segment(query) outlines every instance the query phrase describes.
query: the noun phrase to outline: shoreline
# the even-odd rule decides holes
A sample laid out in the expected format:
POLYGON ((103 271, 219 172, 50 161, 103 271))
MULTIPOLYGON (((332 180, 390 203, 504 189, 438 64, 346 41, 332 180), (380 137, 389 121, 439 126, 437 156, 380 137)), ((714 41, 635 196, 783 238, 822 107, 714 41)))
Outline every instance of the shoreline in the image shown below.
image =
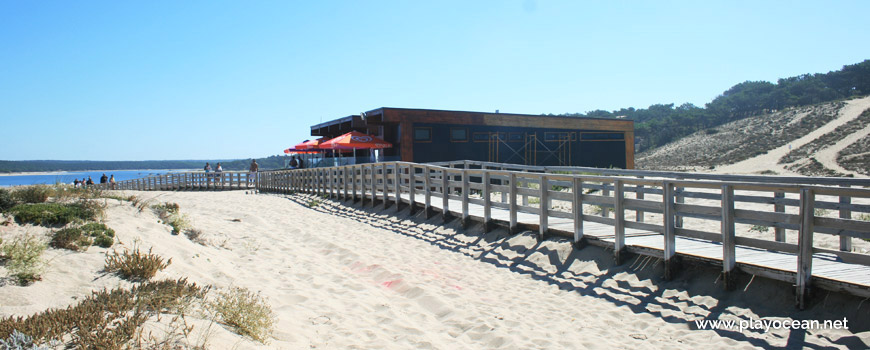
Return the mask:
POLYGON ((0 176, 62 176, 72 174, 95 172, 104 172, 108 175, 110 172, 133 171, 142 171, 140 172, 152 171, 183 172, 184 171, 194 172, 200 169, 122 169, 116 169, 114 170, 85 170, 63 171, 35 172, 7 172, 9 173, 0 172, 0 176))

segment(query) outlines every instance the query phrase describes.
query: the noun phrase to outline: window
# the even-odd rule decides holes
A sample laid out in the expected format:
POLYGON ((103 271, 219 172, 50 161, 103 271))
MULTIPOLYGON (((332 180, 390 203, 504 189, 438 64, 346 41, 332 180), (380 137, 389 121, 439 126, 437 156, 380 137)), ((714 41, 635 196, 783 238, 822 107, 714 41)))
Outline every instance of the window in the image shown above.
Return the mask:
POLYGON ((468 130, 465 128, 451 128, 450 132, 451 134, 451 141, 454 142, 467 142, 468 140, 468 130))
POLYGON ((521 133, 509 133, 509 135, 508 140, 512 142, 523 141, 523 134, 521 133))
POLYGON ((431 132, 432 134, 431 128, 427 127, 418 127, 414 128, 414 140, 417 141, 431 141, 432 137, 431 132))
POLYGON ((581 133, 581 140, 585 141, 602 140, 624 140, 624 133, 581 133))
POLYGON ((565 132, 545 132, 544 135, 544 140, 547 141, 569 141, 570 137, 569 133, 565 132))
POLYGON ((473 140, 476 142, 488 142, 489 140, 489 133, 485 132, 475 132, 473 135, 473 140))

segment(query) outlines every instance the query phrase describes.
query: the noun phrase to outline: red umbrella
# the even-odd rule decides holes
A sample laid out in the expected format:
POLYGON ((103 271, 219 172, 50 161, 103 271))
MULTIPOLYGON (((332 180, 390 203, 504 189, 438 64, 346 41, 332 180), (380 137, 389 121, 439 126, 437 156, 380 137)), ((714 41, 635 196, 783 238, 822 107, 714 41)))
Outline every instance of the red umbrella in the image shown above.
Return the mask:
POLYGON ((323 141, 322 137, 321 139, 311 140, 307 140, 295 146, 294 147, 295 150, 307 150, 318 149, 318 147, 323 141))
POLYGON ((392 144, 371 135, 361 133, 354 131, 350 132, 327 141, 320 144, 319 148, 323 149, 344 150, 367 149, 374 149, 391 148, 392 144))

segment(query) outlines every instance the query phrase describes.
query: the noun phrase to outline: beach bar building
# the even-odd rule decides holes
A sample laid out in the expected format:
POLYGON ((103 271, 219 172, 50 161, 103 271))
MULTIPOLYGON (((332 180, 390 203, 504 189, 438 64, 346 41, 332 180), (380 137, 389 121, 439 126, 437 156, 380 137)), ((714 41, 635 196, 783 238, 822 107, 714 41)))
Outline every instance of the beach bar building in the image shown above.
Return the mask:
POLYGON ((421 163, 458 160, 471 160, 542 166, 581 166, 630 169, 634 167, 634 125, 632 120, 548 116, 536 115, 397 108, 383 107, 363 113, 329 121, 311 126, 311 135, 329 139, 351 131, 357 131, 376 136, 393 144, 392 148, 380 150, 379 159, 387 161, 397 160, 421 163))

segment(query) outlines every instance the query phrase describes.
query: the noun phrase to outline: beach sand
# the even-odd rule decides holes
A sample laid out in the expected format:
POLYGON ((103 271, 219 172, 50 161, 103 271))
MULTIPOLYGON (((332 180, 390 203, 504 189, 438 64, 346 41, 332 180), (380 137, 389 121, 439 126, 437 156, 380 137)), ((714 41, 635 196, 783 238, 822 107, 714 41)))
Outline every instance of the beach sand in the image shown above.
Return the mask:
MULTIPOLYGON (((261 292, 277 315, 276 329, 267 345, 257 343, 204 320, 193 320, 199 339, 206 333, 210 349, 384 348, 480 349, 685 348, 738 348, 823 346, 837 348, 866 348, 870 341, 870 303, 849 296, 821 291, 807 311, 794 309, 792 288, 785 283, 743 276, 738 291, 723 292, 716 268, 686 266, 673 282, 660 281, 662 265, 655 260, 638 256, 619 266, 613 266, 612 253, 593 246, 575 251, 567 240, 552 237, 538 244, 532 232, 509 235, 502 229, 483 235, 479 226, 461 230, 457 221, 442 226, 439 218, 408 217, 406 209, 396 217, 393 207, 384 212, 304 195, 248 194, 244 191, 219 192, 127 192, 156 202, 175 202, 203 234, 206 245, 195 243, 183 235, 175 235, 148 210, 140 212, 128 203, 110 199, 105 223, 117 231, 116 249, 138 245, 173 261, 156 279, 187 277, 190 281, 219 288, 238 286, 261 292), (837 319, 848 318, 850 330, 697 330, 696 319, 744 320, 837 319)), ((7 285, 0 287, 0 316, 27 315, 55 307, 64 307, 98 289, 132 285, 113 275, 101 273, 106 249, 92 246, 86 253, 49 249, 45 256, 51 261, 42 281, 26 287, 7 285)), ((26 232, 46 234, 46 228, 0 226, 2 239, 26 232)), ((162 323, 154 321, 148 326, 158 331, 162 323)))

